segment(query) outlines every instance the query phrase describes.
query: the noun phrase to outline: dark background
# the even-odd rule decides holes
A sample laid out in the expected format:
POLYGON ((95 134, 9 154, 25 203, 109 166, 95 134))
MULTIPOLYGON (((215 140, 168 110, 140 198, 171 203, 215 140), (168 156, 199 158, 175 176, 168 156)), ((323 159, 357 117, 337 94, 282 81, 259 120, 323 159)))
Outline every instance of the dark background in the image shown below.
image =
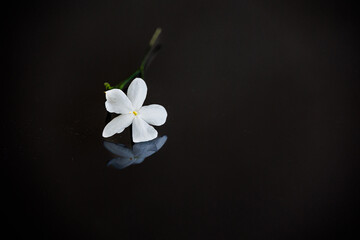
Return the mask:
MULTIPOLYGON (((4 181, 2 215, 7 223, 4 227, 15 238, 34 236, 40 239, 322 239, 348 239, 358 234, 359 218, 359 40, 357 10, 352 3, 320 1, 130 1, 44 1, 14 2, 5 9, 2 17, 7 38, 2 39, 6 61, 2 86, 2 139, 1 153, 4 181), (106 115, 103 82, 117 83, 126 78, 138 68, 150 38, 156 27, 162 27, 162 49, 148 70, 145 77, 149 90, 145 104, 158 103, 166 107, 169 117, 165 125, 157 128, 159 135, 168 135, 168 140, 162 149, 139 165, 133 165, 120 171, 105 165, 114 156, 104 148, 101 135, 106 115)), ((129 145, 129 128, 122 134, 115 137, 116 141, 129 145)))

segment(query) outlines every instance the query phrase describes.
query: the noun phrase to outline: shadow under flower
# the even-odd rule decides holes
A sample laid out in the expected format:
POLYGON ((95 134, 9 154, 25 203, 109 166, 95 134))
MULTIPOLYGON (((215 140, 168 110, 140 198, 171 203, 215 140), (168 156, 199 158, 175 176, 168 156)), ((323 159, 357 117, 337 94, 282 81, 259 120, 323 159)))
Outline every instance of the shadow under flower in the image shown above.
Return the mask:
POLYGON ((163 136, 154 139, 150 141, 137 143, 132 146, 132 148, 127 147, 123 144, 112 143, 110 142, 104 141, 104 147, 109 151, 114 154, 118 156, 107 163, 107 166, 111 166, 117 169, 123 169, 133 164, 138 164, 142 163, 145 159, 160 150, 167 140, 167 136, 163 136))

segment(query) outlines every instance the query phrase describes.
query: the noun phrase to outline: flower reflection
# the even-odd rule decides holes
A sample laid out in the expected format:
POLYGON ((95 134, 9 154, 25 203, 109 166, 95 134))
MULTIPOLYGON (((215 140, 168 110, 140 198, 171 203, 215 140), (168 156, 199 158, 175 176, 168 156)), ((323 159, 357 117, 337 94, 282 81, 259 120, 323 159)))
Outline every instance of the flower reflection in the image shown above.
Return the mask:
POLYGON ((114 154, 118 156, 107 163, 107 166, 112 166, 118 169, 122 169, 127 167, 133 164, 139 164, 143 162, 145 158, 149 157, 155 153, 160 150, 167 140, 167 136, 163 136, 154 139, 150 141, 137 143, 130 148, 122 144, 113 143, 104 141, 104 147, 108 150, 114 154))

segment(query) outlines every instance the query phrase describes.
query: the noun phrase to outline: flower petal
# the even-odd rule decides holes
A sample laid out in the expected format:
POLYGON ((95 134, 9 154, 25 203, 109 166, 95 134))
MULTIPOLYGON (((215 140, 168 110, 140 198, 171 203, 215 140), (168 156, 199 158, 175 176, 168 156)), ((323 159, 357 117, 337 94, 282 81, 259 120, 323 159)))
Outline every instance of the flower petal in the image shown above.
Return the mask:
POLYGON ((112 89, 105 92, 107 101, 105 102, 105 106, 108 112, 113 113, 122 114, 126 114, 133 110, 133 107, 131 102, 129 99, 122 90, 118 89, 112 89))
POLYGON ((158 126, 163 125, 166 121, 167 116, 167 112, 165 108, 163 106, 156 104, 151 104, 153 105, 143 106, 139 111, 139 118, 140 116, 143 120, 152 125, 158 126))
POLYGON ((134 110, 139 110, 143 104, 145 100, 147 93, 147 86, 144 80, 140 78, 135 78, 128 87, 127 96, 130 100, 131 101, 134 108, 134 110))
POLYGON ((117 133, 120 133, 133 122, 134 116, 133 114, 123 114, 111 120, 105 127, 102 134, 103 137, 110 137, 117 133))
POLYGON ((133 133, 133 141, 136 142, 140 142, 149 141, 157 137, 158 134, 156 130, 142 119, 138 117, 135 117, 133 123, 132 129, 133 133))

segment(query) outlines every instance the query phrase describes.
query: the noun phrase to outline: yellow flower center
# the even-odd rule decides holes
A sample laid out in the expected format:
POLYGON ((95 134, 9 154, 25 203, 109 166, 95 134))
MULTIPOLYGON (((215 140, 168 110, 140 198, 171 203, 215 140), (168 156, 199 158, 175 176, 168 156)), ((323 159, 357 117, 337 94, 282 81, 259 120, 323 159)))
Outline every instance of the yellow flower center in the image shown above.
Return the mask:
POLYGON ((132 113, 136 116, 139 114, 135 111, 129 113, 132 113))

